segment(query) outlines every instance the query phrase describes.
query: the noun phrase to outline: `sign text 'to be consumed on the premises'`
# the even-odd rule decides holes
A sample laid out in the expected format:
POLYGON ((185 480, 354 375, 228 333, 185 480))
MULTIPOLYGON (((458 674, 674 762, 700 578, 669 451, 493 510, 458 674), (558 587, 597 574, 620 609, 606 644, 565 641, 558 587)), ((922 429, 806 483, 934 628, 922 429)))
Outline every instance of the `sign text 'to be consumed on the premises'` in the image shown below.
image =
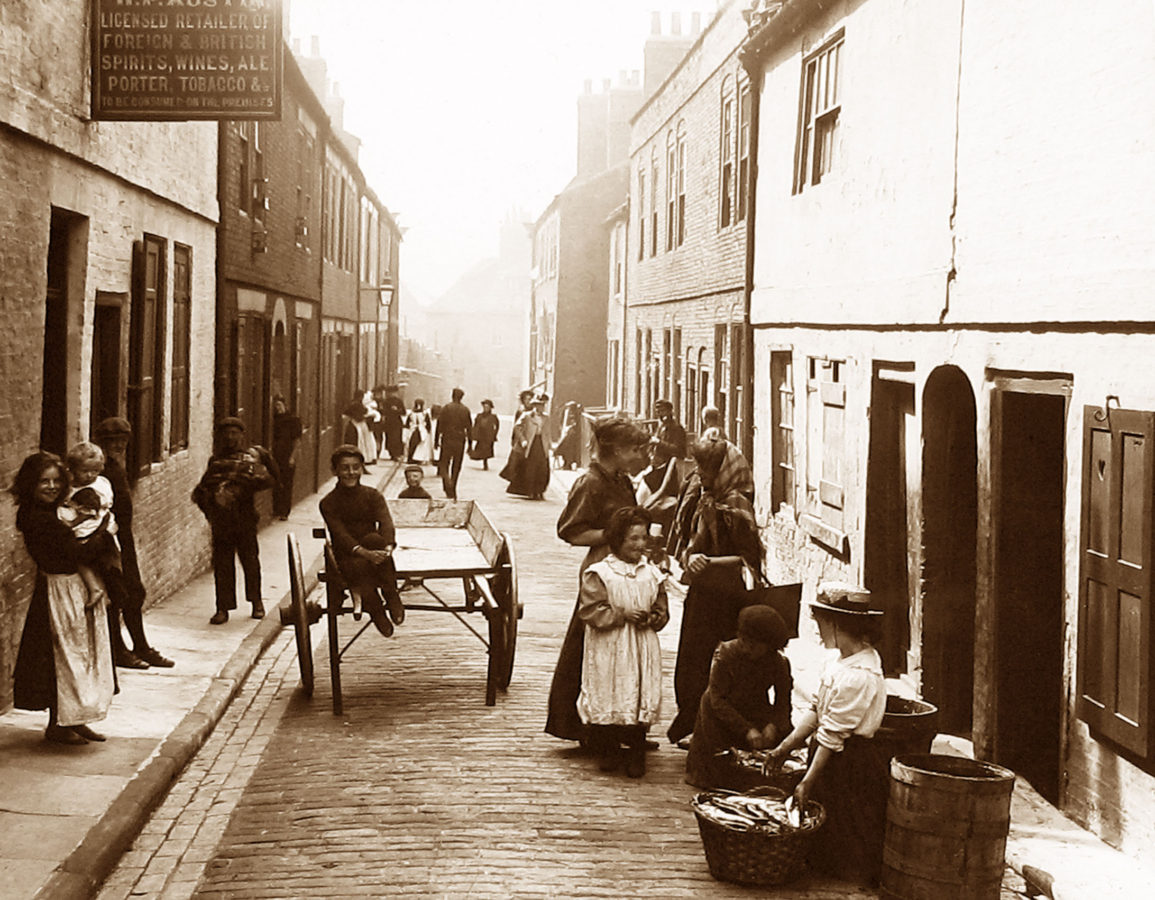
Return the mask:
POLYGON ((280 0, 93 0, 92 116, 102 120, 280 119, 282 79, 282 10, 280 0))

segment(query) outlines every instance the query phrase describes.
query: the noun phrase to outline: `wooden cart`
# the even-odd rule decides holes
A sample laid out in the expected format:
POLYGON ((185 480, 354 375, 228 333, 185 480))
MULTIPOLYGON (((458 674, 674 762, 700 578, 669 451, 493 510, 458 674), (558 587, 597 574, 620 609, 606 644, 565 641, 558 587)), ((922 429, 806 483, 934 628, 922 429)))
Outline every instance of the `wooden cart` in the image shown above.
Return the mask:
MULTIPOLYGON (((510 536, 497 531, 475 501, 395 499, 387 502, 396 530, 396 548, 393 555, 399 581, 408 585, 401 595, 406 610, 450 612, 487 647, 486 705, 495 705, 497 691, 507 689, 512 676, 518 624, 524 610, 518 598, 516 561, 510 536), (460 579, 464 596, 461 605, 451 605, 425 579, 460 579), (487 635, 474 628, 464 614, 480 612, 487 621, 487 635)), ((312 695, 314 679, 310 625, 327 616, 330 668, 334 714, 343 712, 340 672, 341 658, 372 623, 366 619, 342 646, 338 625, 341 616, 354 610, 324 528, 314 529, 314 537, 324 540, 324 563, 318 578, 324 585, 325 606, 306 598, 301 550, 295 535, 288 535, 291 600, 289 608, 281 611, 282 622, 294 626, 302 681, 307 697, 312 695)))

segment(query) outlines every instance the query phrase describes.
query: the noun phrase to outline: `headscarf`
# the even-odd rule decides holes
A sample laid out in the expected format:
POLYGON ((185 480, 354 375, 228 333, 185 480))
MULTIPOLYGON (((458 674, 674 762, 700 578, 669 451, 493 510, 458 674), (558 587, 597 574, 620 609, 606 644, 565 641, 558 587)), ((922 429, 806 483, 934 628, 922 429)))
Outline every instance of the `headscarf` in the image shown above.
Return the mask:
POLYGON ((739 555, 757 572, 761 571, 762 548, 750 498, 753 492, 753 480, 749 465, 734 445, 726 441, 701 441, 694 452, 701 468, 703 459, 719 467, 711 489, 705 489, 697 470, 687 478, 676 508, 667 551, 680 560, 690 552, 700 552, 709 555, 739 555))

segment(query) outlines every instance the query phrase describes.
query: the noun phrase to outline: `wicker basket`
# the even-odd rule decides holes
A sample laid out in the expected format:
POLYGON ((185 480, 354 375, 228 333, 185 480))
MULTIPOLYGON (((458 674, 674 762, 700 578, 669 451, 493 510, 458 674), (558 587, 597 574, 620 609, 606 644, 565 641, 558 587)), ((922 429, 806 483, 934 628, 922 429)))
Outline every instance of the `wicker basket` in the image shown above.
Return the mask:
MULTIPOLYGON (((699 805, 710 793, 695 795, 692 802, 710 873, 716 879, 735 883, 757 885, 777 885, 787 883, 802 874, 811 837, 825 823, 825 810, 817 801, 808 801, 807 823, 801 829, 774 833, 762 831, 744 831, 713 821, 699 810, 699 805)), ((748 795, 785 799, 786 793, 775 788, 766 787, 747 791, 748 795)))

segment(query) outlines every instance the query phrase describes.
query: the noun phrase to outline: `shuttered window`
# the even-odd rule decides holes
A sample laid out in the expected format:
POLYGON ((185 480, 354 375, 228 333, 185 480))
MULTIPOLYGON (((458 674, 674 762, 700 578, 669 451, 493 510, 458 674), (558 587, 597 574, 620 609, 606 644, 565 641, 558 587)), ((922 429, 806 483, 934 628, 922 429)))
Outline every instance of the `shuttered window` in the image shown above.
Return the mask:
POLYGON ((164 331, 165 242, 160 238, 146 236, 134 246, 134 270, 131 320, 130 375, 128 389, 129 417, 133 428, 130 467, 134 475, 147 471, 151 463, 159 461, 161 452, 161 386, 164 363, 163 343, 164 331))
POLYGON ((1077 713, 1096 733, 1145 758, 1152 751, 1151 730, 1152 649, 1151 644, 1152 498, 1153 492, 1155 412, 1085 407, 1080 560, 1077 700, 1077 713))
POLYGON ((173 331, 170 424, 170 450, 184 449, 188 446, 190 389, 189 375, 191 336, 191 275, 190 248, 176 244, 173 253, 173 331))

